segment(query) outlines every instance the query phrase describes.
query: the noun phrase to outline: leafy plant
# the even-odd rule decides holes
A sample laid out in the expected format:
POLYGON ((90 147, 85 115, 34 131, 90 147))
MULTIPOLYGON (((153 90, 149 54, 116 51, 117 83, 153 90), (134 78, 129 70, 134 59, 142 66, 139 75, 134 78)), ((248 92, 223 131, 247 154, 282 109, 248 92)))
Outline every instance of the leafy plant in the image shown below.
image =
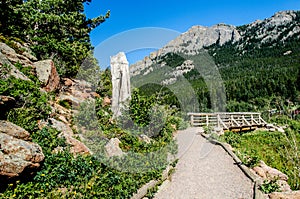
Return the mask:
POLYGON ((21 63, 16 63, 15 65, 17 69, 18 69, 26 76, 34 82, 39 84, 39 81, 36 75, 35 74, 34 68, 29 66, 25 67, 20 64, 21 63))
POLYGON ((16 104, 16 108, 11 110, 7 115, 8 120, 18 125, 31 132, 37 130, 37 120, 43 119, 47 118, 50 111, 50 107, 47 103, 48 99, 48 94, 40 92, 39 84, 33 83, 35 82, 17 79, 13 77, 10 77, 5 79, 0 79, 0 94, 2 95, 11 96, 15 98, 17 103, 16 104))
POLYGON ((264 183, 260 186, 260 190, 262 190, 265 194, 269 194, 270 193, 279 191, 279 186, 276 182, 276 180, 272 180, 270 181, 264 181, 264 183))

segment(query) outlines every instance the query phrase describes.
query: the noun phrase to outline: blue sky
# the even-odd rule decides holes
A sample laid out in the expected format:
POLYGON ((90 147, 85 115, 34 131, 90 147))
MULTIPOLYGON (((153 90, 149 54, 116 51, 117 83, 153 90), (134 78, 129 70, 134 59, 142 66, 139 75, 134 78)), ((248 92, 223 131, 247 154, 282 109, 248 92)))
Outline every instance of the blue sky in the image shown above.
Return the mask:
MULTIPOLYGON (((96 17, 101 14, 105 14, 107 10, 111 10, 111 17, 104 23, 91 32, 91 38, 92 44, 96 47, 108 41, 114 40, 120 36, 124 35, 124 31, 129 32, 131 36, 123 38, 123 42, 117 43, 110 45, 101 45, 106 47, 106 52, 110 47, 111 53, 115 53, 119 50, 125 51, 129 57, 129 61, 132 63, 141 58, 146 54, 153 50, 161 47, 180 33, 187 31, 192 25, 199 25, 210 26, 219 23, 223 23, 235 25, 241 25, 253 22, 257 19, 264 19, 270 17, 276 12, 284 10, 300 10, 300 0, 214 0, 186 0, 182 1, 160 0, 143 1, 133 0, 122 1, 116 0, 94 0, 85 8, 85 12, 88 18, 96 17), (150 42, 154 40, 161 40, 155 46, 144 46, 142 43, 140 49, 137 47, 130 50, 122 47, 125 38, 126 43, 134 42, 136 36, 139 32, 131 34, 131 30, 138 28, 140 30, 146 27, 156 27, 171 31, 164 31, 168 36, 163 37, 157 36, 151 39, 151 34, 144 34, 144 39, 150 42)), ((98 54, 105 54, 103 48, 95 56, 100 59, 98 54)), ((101 64, 107 66, 107 60, 101 64)))

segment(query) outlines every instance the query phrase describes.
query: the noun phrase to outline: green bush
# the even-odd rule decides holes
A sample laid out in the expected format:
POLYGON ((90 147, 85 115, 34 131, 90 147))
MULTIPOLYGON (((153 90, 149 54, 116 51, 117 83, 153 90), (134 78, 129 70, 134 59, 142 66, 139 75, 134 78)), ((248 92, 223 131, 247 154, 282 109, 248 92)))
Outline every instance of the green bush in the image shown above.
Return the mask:
POLYGON ((279 191, 279 186, 276 182, 276 180, 271 180, 273 181, 264 181, 264 183, 260 186, 260 190, 262 190, 265 194, 269 194, 270 193, 279 191))
POLYGON ((31 132, 37 130, 37 120, 39 120, 47 118, 50 112, 50 108, 48 102, 49 96, 45 93, 41 93, 40 90, 39 84, 33 82, 14 78, 15 77, 10 77, 5 79, 0 79, 0 95, 4 95, 14 97, 16 100, 16 108, 11 110, 7 115, 8 120, 18 125, 31 132))
POLYGON ((26 76, 34 82, 39 84, 39 81, 36 75, 35 74, 35 69, 33 67, 27 66, 25 67, 20 64, 21 63, 17 63, 16 62, 15 67, 18 69, 26 76))

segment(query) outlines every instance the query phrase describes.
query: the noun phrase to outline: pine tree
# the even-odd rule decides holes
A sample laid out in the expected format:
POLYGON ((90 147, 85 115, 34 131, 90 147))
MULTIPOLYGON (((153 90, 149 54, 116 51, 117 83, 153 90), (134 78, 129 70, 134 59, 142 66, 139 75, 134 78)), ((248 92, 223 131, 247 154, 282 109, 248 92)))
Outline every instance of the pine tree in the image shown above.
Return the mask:
POLYGON ((21 20, 21 16, 16 13, 14 9, 15 9, 16 6, 22 4, 23 1, 21 0, 1 0, 0 3, 0 27, 1 33, 7 36, 14 36, 19 35, 23 28, 21 20))
POLYGON ((64 76, 75 76, 81 64, 86 57, 88 57, 92 48, 89 35, 91 31, 105 21, 111 13, 108 11, 105 16, 100 16, 89 20, 84 13, 84 3, 88 3, 92 0, 28 0, 20 4, 15 6, 14 11, 17 14, 21 16, 22 23, 26 25, 22 33, 23 38, 26 38, 26 42, 33 44, 32 49, 38 58, 51 58, 59 61, 58 71, 64 76))

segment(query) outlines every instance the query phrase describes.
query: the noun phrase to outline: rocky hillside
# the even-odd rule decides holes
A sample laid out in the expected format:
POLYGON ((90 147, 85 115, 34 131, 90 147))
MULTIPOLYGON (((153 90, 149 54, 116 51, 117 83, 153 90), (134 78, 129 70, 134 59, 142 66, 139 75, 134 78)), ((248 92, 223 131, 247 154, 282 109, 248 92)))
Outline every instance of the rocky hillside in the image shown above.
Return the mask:
POLYGON ((148 112, 159 100, 155 98, 143 98, 137 91, 133 91, 134 102, 130 103, 130 108, 136 113, 132 117, 137 122, 132 123, 125 111, 120 119, 113 119, 111 107, 112 83, 110 70, 99 71, 99 66, 94 64, 93 60, 86 59, 85 65, 80 68, 80 73, 75 77, 65 77, 58 73, 57 64, 62 64, 51 59, 40 60, 35 57, 29 45, 19 39, 4 36, 0 35, 0 194, 0 198, 130 198, 137 193, 140 187, 152 180, 151 187, 168 177, 168 170, 163 173, 171 161, 170 157, 175 155, 177 146, 173 138, 173 132, 177 129, 186 124, 181 118, 173 115, 174 111, 170 109, 157 108, 158 114, 152 117, 161 119, 159 125, 148 125, 149 119, 148 112), (146 154, 151 153, 151 158, 146 154))
MULTIPOLYGON (((62 102, 71 106, 82 101, 95 98, 98 94, 91 92, 86 92, 88 87, 86 82, 73 79, 60 79, 53 61, 49 59, 40 61, 32 55, 30 49, 24 44, 16 42, 11 42, 11 47, 6 44, 0 42, 0 59, 1 77, 0 108, 1 112, 0 129, 0 157, 1 161, 0 168, 0 179, 5 179, 7 180, 21 177, 37 170, 44 158, 42 148, 37 144, 32 142, 32 133, 37 130, 41 130, 45 127, 51 127, 62 133, 58 137, 65 139, 71 153, 76 154, 90 154, 89 150, 83 143, 76 139, 73 131, 71 127, 75 127, 72 123, 74 111, 61 106, 62 102), (49 92, 57 93, 53 100, 46 101, 49 92), (25 111, 33 111, 27 115, 25 111), (24 117, 22 119, 17 117, 24 117), (40 98, 46 97, 45 99, 40 98)), ((52 150, 64 150, 59 147, 52 150)))
POLYGON ((147 74, 152 71, 151 66, 160 62, 166 54, 171 53, 189 55, 196 55, 203 49, 214 45, 221 46, 225 44, 234 44, 238 46, 240 50, 245 52, 248 48, 252 49, 256 47, 260 47, 264 45, 270 45, 270 43, 276 44, 287 41, 292 38, 300 38, 300 13, 295 11, 284 11, 277 13, 273 16, 264 20, 258 20, 250 24, 237 27, 232 25, 218 24, 211 27, 198 26, 194 26, 186 32, 175 39, 169 42, 166 46, 159 50, 150 54, 150 55, 130 67, 131 75, 134 76, 141 74, 147 74))

